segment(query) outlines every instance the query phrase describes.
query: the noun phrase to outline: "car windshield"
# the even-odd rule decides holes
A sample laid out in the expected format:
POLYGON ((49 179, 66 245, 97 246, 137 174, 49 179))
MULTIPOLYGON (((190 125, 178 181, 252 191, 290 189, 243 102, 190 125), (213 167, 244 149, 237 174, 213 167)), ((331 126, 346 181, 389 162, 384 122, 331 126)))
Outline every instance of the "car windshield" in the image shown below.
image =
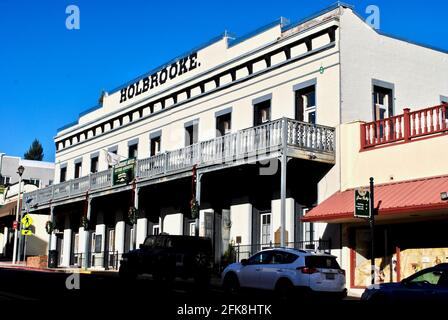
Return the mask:
POLYGON ((191 237, 185 237, 155 236, 151 236, 146 238, 144 245, 150 247, 158 247, 173 248, 181 250, 192 250, 204 252, 211 252, 211 242, 207 239, 199 239, 191 237))
POLYGON ((150 237, 146 238, 146 239, 144 243, 144 246, 153 247, 155 246, 155 238, 153 237, 150 237))
POLYGON ((145 239, 144 246, 151 247, 162 247, 164 246, 165 238, 166 237, 154 236, 150 236, 145 239))
POLYGON ((424 283, 428 284, 437 285, 442 275, 442 272, 438 271, 430 271, 421 274, 410 280, 409 282, 415 284, 420 283, 424 283))
POLYGON ((314 268, 323 268, 340 269, 340 267, 335 257, 325 256, 309 256, 305 257, 305 263, 307 267, 314 268))

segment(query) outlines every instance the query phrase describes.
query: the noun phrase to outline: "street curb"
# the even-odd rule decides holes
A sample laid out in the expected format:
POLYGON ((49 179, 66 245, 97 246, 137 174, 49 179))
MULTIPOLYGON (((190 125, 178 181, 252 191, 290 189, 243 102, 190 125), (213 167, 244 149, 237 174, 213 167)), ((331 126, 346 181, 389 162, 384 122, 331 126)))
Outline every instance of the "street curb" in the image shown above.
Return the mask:
POLYGON ((84 274, 107 275, 113 275, 117 274, 118 275, 117 271, 94 270, 86 270, 79 268, 42 268, 30 267, 22 265, 2 264, 0 264, 0 269, 14 269, 26 271, 44 272, 53 273, 71 273, 69 274, 76 273, 84 274))
POLYGON ((0 263, 0 268, 5 269, 17 269, 27 271, 46 272, 57 272, 57 271, 50 269, 39 268, 23 266, 23 265, 2 264, 1 264, 0 263))

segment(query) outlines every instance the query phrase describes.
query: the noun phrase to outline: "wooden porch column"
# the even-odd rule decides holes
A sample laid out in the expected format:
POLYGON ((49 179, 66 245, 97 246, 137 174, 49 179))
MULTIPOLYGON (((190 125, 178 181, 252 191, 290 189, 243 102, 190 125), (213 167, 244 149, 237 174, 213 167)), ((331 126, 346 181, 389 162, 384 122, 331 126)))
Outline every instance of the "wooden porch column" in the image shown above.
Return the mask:
MULTIPOLYGON (((85 228, 83 232, 84 232, 84 257, 82 260, 82 268, 86 271, 89 265, 89 257, 90 239, 91 241, 90 236, 89 228, 85 228)), ((86 199, 87 203, 86 216, 90 224, 91 216, 91 198, 88 194, 86 199)))
POLYGON ((281 237, 280 241, 283 248, 286 244, 286 235, 285 231, 286 223, 286 196, 287 162, 287 150, 288 128, 288 120, 285 118, 283 118, 282 123, 282 147, 281 160, 280 158, 281 164, 281 185, 280 189, 281 199, 281 237))
POLYGON ((198 215, 195 220, 195 236, 199 236, 199 231, 200 217, 200 213, 201 193, 201 183, 202 173, 197 172, 196 175, 196 183, 195 198, 198 204, 198 215))

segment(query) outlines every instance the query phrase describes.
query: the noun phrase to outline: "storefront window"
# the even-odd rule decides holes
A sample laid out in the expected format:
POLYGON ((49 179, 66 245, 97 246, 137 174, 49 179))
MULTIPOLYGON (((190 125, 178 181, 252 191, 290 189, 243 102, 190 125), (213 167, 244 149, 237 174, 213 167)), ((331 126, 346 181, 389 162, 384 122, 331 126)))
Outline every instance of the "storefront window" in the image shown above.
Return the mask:
MULTIPOLYGON (((397 261, 395 249, 388 240, 388 230, 383 228, 377 228, 375 235, 375 245, 376 249, 375 256, 375 283, 393 282, 397 281, 397 261)), ((367 286, 371 284, 371 244, 370 239, 371 235, 369 229, 357 229, 355 233, 356 250, 355 255, 355 274, 354 285, 362 287, 367 286)))
MULTIPOLYGON (((408 277, 422 270, 439 264, 448 262, 448 241, 445 235, 448 227, 448 221, 437 221, 400 223, 382 226, 377 224, 375 235, 375 283, 396 282, 408 277)), ((370 248, 370 229, 366 227, 353 229, 352 234, 354 247, 352 253, 352 269, 354 266, 352 284, 356 287, 364 287, 370 285, 371 281, 370 266, 371 249, 370 248)))

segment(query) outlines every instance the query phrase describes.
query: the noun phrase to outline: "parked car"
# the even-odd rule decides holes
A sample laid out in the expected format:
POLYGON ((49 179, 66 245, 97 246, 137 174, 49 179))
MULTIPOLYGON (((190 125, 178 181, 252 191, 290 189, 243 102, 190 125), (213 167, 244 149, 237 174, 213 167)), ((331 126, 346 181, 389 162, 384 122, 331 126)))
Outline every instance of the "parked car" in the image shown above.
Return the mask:
POLYGON ((376 302, 421 301, 448 301, 448 263, 443 263, 432 267, 424 269, 408 277, 397 283, 385 283, 369 286, 364 292, 361 297, 361 300, 376 302))
POLYGON ((248 259, 244 259, 240 262, 229 265, 222 273, 222 285, 227 292, 233 292, 242 288, 259 289, 272 291, 276 291, 281 296, 286 296, 297 293, 307 296, 320 293, 324 295, 342 298, 347 295, 347 291, 345 287, 345 271, 341 269, 334 256, 326 254, 288 248, 274 248, 260 251, 248 259))
POLYGON ((147 273, 152 275, 155 279, 160 280, 162 279, 171 280, 176 277, 189 278, 193 278, 202 284, 208 283, 210 279, 212 267, 212 247, 211 240, 207 238, 188 236, 169 235, 163 234, 155 236, 148 236, 138 250, 131 251, 123 255, 120 265, 119 273, 121 277, 128 279, 133 279, 139 274, 147 273))

